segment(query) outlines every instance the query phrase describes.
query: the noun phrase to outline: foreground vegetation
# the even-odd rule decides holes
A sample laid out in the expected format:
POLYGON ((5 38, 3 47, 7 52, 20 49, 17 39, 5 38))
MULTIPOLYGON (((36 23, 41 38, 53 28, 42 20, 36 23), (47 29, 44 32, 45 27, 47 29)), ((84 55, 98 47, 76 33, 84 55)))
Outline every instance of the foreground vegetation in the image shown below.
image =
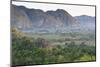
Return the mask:
POLYGON ((12 64, 15 65, 19 65, 34 64, 34 65, 39 64, 47 64, 56 63, 71 62, 87 61, 95 61, 96 59, 95 60, 96 55, 95 46, 89 46, 83 42, 81 42, 78 46, 76 42, 72 41, 71 40, 69 44, 67 41, 62 45, 50 45, 53 43, 51 43, 46 39, 39 37, 35 38, 33 37, 29 37, 24 34, 25 33, 20 32, 15 29, 12 29, 12 64))

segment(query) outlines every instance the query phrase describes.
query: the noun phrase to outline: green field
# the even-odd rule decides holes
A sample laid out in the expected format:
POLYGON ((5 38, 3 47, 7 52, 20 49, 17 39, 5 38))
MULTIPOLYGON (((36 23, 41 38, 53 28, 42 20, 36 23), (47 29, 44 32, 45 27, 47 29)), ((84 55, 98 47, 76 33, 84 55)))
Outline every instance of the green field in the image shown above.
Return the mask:
POLYGON ((42 38, 47 40, 51 43, 53 43, 50 45, 56 45, 65 44, 66 42, 69 43, 72 41, 73 41, 78 45, 82 43, 82 42, 87 43, 85 44, 92 46, 90 45, 95 46, 95 34, 89 33, 64 33, 60 34, 62 33, 56 34, 32 34, 28 33, 30 34, 27 33, 28 38, 29 37, 32 37, 36 39, 38 38, 42 38))

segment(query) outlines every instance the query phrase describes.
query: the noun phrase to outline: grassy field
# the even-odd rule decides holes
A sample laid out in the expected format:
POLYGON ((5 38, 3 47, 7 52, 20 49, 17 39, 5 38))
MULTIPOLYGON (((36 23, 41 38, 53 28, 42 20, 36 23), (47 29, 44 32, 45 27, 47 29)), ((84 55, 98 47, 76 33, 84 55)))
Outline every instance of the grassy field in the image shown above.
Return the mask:
POLYGON ((48 40, 51 44, 52 45, 58 45, 62 44, 62 45, 66 43, 66 42, 69 43, 73 41, 78 45, 82 43, 83 42, 88 45, 93 46, 95 46, 95 34, 87 33, 69 33, 55 34, 38 34, 40 33, 36 34, 32 34, 28 33, 27 35, 28 37, 32 37, 36 39, 38 38, 42 38, 48 40))

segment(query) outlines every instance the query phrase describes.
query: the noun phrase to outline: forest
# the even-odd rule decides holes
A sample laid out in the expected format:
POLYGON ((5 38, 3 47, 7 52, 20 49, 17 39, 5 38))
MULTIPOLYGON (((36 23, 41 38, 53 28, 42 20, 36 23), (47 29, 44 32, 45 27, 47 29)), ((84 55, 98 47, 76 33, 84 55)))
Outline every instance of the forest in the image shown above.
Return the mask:
MULTIPOLYGON (((96 50, 94 45, 87 45, 87 43, 82 42, 77 45, 76 41, 74 40, 71 41, 70 39, 67 39, 63 40, 64 41, 63 46, 62 43, 60 43, 58 44, 62 44, 60 45, 52 45, 51 41, 52 42, 53 41, 57 42, 59 39, 59 42, 60 42, 59 38, 57 41, 57 39, 55 40, 49 41, 50 39, 49 40, 45 38, 39 37, 35 38, 34 36, 32 37, 31 37, 24 33, 19 31, 15 28, 12 28, 11 32, 12 36, 12 64, 15 65, 25 65, 29 64, 27 65, 31 64, 35 65, 40 64, 47 64, 62 63, 73 62, 94 61, 96 60, 96 50), (70 42, 68 42, 69 40, 70 40, 70 42)), ((61 41, 62 42, 62 39, 61 41)))

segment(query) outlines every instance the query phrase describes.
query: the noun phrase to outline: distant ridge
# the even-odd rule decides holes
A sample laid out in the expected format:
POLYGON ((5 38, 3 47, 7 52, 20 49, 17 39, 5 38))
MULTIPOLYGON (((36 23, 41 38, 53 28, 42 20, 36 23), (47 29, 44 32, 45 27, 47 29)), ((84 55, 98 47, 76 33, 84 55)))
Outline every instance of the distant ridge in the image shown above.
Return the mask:
POLYGON ((83 31, 88 32, 93 31, 94 33, 95 29, 95 17, 87 16, 88 15, 74 16, 76 17, 71 16, 68 12, 63 9, 58 9, 55 11, 51 10, 47 11, 46 12, 41 9, 30 9, 23 6, 17 6, 12 4, 11 11, 11 26, 14 27, 18 28, 20 30, 29 31, 31 30, 33 32, 47 32, 45 33, 53 32, 51 33, 57 32, 58 34, 58 32, 62 33, 69 32, 85 32, 83 31))
POLYGON ((55 27, 53 28, 61 27, 72 26, 76 26, 80 23, 66 11, 62 9, 58 9, 55 11, 50 11, 44 12, 43 10, 39 9, 30 9, 23 6, 20 6, 12 5, 12 20, 11 20, 13 25, 17 27, 20 26, 21 29, 21 27, 24 28, 32 28, 36 27, 34 28, 38 27, 36 28, 43 27, 47 27, 45 28, 50 27, 55 27))

